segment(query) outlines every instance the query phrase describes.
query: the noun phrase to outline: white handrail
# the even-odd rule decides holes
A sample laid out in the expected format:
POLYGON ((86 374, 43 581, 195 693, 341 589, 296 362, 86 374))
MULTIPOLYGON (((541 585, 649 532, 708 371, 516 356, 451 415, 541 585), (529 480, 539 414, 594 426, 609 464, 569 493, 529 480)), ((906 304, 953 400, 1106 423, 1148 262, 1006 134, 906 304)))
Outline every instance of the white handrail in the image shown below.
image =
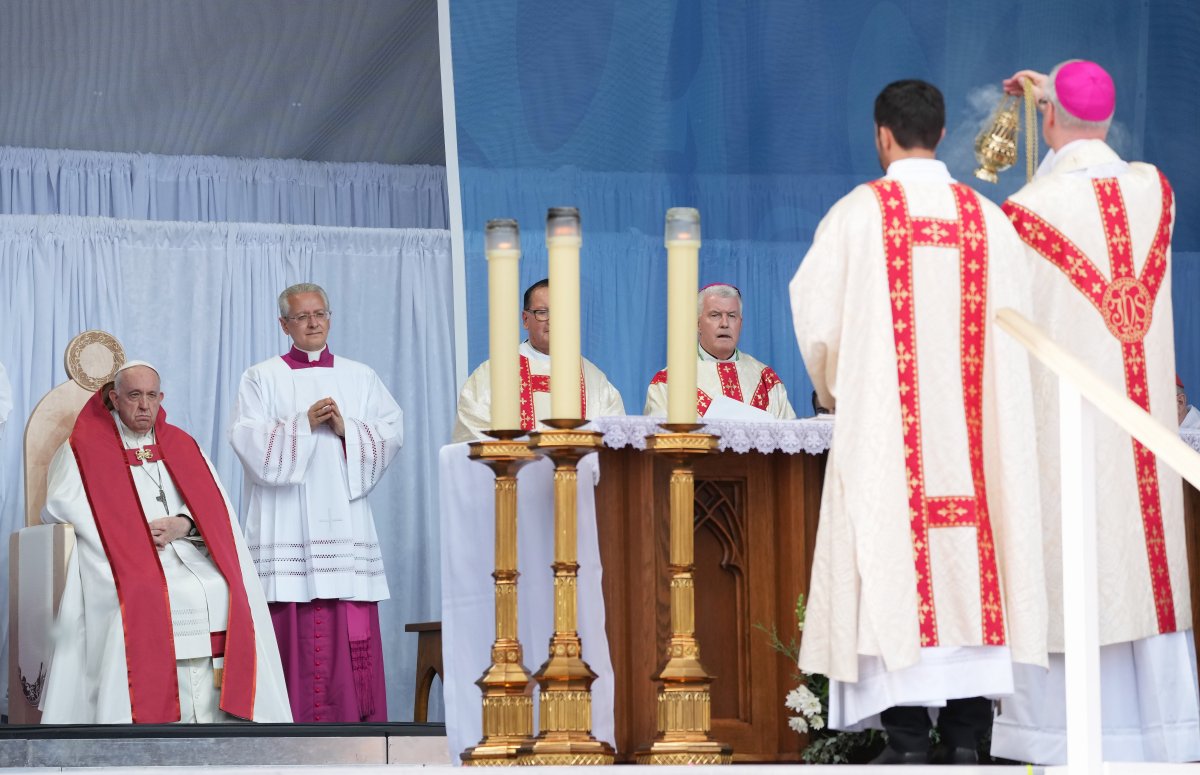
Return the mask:
POLYGON ((1063 556, 1062 560, 1065 651, 1065 691, 1067 734, 1067 772, 1092 775, 1108 768, 1102 764, 1102 748, 1096 543, 1094 450, 1092 442, 1092 417, 1083 409, 1082 397, 1190 482, 1200 489, 1200 456, 1179 438, 1178 429, 1168 429, 1126 396, 1113 389, 1080 360, 1053 342, 1041 329, 1014 310, 1006 308, 995 313, 996 324, 1023 346, 1059 378, 1063 556))
POLYGON ((998 311, 995 317, 997 325, 1016 339, 1040 361, 1062 379, 1069 381, 1081 394, 1102 413, 1127 432, 1199 490, 1200 488, 1200 455, 1183 442, 1177 428, 1169 429, 1155 420, 1135 403, 1106 383, 1080 360, 1056 344, 1039 328, 1015 310, 1005 308, 998 311))

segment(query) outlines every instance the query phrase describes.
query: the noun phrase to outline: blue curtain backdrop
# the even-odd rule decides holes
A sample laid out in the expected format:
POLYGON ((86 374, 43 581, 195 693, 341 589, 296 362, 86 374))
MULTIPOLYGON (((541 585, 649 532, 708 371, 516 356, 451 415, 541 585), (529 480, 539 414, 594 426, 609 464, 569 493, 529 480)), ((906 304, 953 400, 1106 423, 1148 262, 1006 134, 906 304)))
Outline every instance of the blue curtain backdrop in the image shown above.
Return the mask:
MULTIPOLYGON (((1065 58, 1099 60, 1115 77, 1119 101, 1110 140, 1122 155, 1159 164, 1175 185, 1178 212, 1174 244, 1174 298, 1180 375, 1200 395, 1200 310, 1190 302, 1200 284, 1200 157, 1195 148, 1200 117, 1200 5, 1193 0, 1070 0, 993 3, 916 0, 725 2, 718 0, 604 0, 566 4, 552 0, 456 0, 451 5, 456 105, 466 239, 470 366, 487 358, 486 266, 482 255, 482 230, 487 218, 517 217, 523 229, 522 279, 526 284, 547 274, 543 230, 547 206, 580 206, 584 231, 582 278, 584 353, 609 374, 631 412, 641 410, 647 381, 665 362, 665 258, 661 227, 668 206, 695 206, 702 212, 701 284, 723 279, 741 287, 747 304, 742 348, 776 367, 802 415, 811 389, 792 336, 786 289, 825 210, 854 186, 880 174, 872 140, 872 99, 887 82, 906 77, 929 79, 946 93, 948 129, 940 154, 958 179, 974 184, 971 142, 999 98, 999 81, 1023 67, 1046 71, 1065 58)), ((1012 170, 995 187, 979 182, 978 189, 998 202, 1023 183, 1023 170, 1012 170)))

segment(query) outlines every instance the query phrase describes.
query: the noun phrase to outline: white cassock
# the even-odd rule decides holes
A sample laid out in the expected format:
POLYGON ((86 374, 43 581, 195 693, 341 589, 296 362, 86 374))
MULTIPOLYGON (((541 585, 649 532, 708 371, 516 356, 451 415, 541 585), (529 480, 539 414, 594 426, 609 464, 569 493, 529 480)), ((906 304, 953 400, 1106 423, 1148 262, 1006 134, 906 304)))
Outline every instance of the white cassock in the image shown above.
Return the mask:
POLYGON ((989 324, 997 307, 1028 308, 1028 261, 1001 210, 964 186, 955 186, 941 161, 908 158, 891 164, 885 179, 855 188, 826 214, 790 287, 793 320, 800 348, 821 404, 838 413, 827 467, 799 667, 830 677, 830 728, 878 727, 880 711, 897 705, 941 706, 950 699, 1011 693, 1013 661, 1046 664, 1046 633, 1031 395, 1025 350, 989 324))
MULTIPOLYGON (((326 350, 306 354, 313 363, 332 357, 332 367, 293 368, 284 357, 274 357, 248 368, 241 380, 229 439, 243 464, 246 478, 245 515, 246 539, 269 602, 308 602, 319 598, 368 602, 388 599, 389 592, 372 512, 366 499, 400 449, 403 439, 403 412, 373 370, 364 364, 330 353, 326 350), (307 415, 310 406, 323 397, 333 397, 346 424, 344 441, 325 423, 311 430, 307 415)), ((294 348, 289 355, 305 353, 294 348)))
MULTIPOLYGON (((71 524, 77 543, 68 563, 67 578, 54 631, 54 645, 43 703, 42 724, 131 723, 131 712, 122 611, 110 566, 69 440, 59 448, 50 464, 43 522, 71 524)), ((181 721, 200 723, 237 721, 219 708, 220 690, 214 686, 211 633, 225 632, 229 614, 229 588, 199 537, 175 540, 157 552, 167 585, 179 685, 181 721)), ((271 619, 234 512, 207 456, 205 461, 224 498, 253 619, 258 658, 253 721, 273 723, 292 721, 271 619)), ((165 516, 192 515, 163 462, 146 462, 129 470, 148 523, 165 516), (159 502, 159 481, 168 505, 159 502)), ((130 431, 113 413, 128 450, 154 443, 153 435, 130 431)))
MULTIPOLYGON (((722 399, 743 403, 766 414, 760 419, 795 419, 796 415, 790 403, 785 386, 772 368, 744 352, 737 349, 729 359, 722 360, 714 357, 698 345, 697 382, 697 414, 702 417, 707 415, 713 402, 722 399)), ((664 368, 656 374, 648 387, 644 412, 645 416, 667 416, 667 372, 664 368)))
MULTIPOLYGON (((1166 181, 1152 165, 1124 162, 1101 140, 1080 140, 1052 152, 1035 179, 1004 204, 1032 260, 1033 321, 1111 385, 1148 409, 1160 423, 1172 429, 1178 423, 1171 295, 1170 235, 1174 214, 1166 181)), ((1180 476, 1148 452, 1136 453, 1130 436, 1111 422, 1097 419, 1094 431, 1102 687, 1105 760, 1119 761, 1188 761, 1200 759, 1200 720, 1180 476)), ((993 734, 993 752, 1002 757, 1047 764, 1065 762, 1059 457, 1057 381, 1048 369, 1034 363, 1033 374, 1037 416, 1050 629, 1051 670, 1018 669, 1016 697, 1002 703, 993 734)))
POLYGON ((1200 429, 1200 410, 1193 406, 1189 405, 1188 410, 1179 426, 1180 430, 1193 430, 1200 429))
MULTIPOLYGON (((520 364, 520 403, 522 430, 543 429, 542 420, 550 418, 550 395, 549 390, 550 356, 535 350, 526 339, 519 348, 520 364)), ((473 371, 464 384, 458 399, 456 424, 451 437, 451 443, 487 439, 486 431, 491 428, 490 363, 485 361, 473 371)), ((582 358, 581 403, 582 417, 586 419, 609 416, 623 416, 625 412, 621 396, 602 371, 586 358, 582 358)))

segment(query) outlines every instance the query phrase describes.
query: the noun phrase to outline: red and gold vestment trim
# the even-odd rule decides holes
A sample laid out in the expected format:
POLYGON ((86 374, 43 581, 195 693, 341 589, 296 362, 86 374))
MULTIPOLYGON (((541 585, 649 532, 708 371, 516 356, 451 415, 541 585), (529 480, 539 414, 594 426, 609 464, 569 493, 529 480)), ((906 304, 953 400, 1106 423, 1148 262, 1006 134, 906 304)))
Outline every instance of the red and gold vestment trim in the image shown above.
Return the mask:
MULTIPOLYGON (((528 357, 520 354, 520 398, 519 396, 521 429, 527 431, 533 431, 536 427, 536 420, 533 403, 533 393, 537 392, 544 393, 550 393, 550 375, 532 375, 528 357)), ((580 418, 586 418, 586 383, 581 369, 580 382, 580 418)))
POLYGON ((993 536, 987 505, 983 458, 982 425, 982 385, 986 332, 987 288, 987 239, 983 213, 974 191, 960 184, 951 184, 958 214, 956 220, 910 217, 903 188, 897 181, 882 179, 869 184, 875 194, 883 215, 883 239, 888 276, 909 500, 909 513, 919 600, 918 620, 922 647, 939 646, 929 543, 931 529, 975 526, 979 571, 983 645, 1004 645, 1005 627, 993 536), (927 496, 924 476, 922 423, 920 408, 913 270, 913 246, 943 247, 960 251, 960 336, 961 368, 968 451, 973 490, 969 495, 927 496))
MULTIPOLYGON (((1050 263, 1059 268, 1096 309, 1111 334, 1121 344, 1126 395, 1144 410, 1150 412, 1149 389, 1145 369, 1145 337, 1151 327, 1153 307, 1167 270, 1166 253, 1170 243, 1173 192, 1165 176, 1159 173, 1162 195, 1162 210, 1158 226, 1140 277, 1135 273, 1127 211, 1117 178, 1101 178, 1091 181, 1102 221, 1111 272, 1110 281, 1084 252, 1050 223, 1022 205, 1009 201, 1002 206, 1024 242, 1050 263)), ((1149 574, 1160 634, 1177 630, 1164 537, 1161 497, 1155 456, 1136 440, 1132 443, 1149 574)))
MULTIPOLYGON (((720 387, 724 396, 745 403, 736 365, 733 361, 718 361, 716 366, 720 387)), ((769 406, 769 391, 782 382, 771 367, 767 366, 763 369, 750 402, 751 406, 766 411, 769 406)), ((713 399, 704 390, 697 388, 697 414, 704 417, 713 399)), ((652 377, 651 384, 667 384, 667 369, 662 369, 652 377)))

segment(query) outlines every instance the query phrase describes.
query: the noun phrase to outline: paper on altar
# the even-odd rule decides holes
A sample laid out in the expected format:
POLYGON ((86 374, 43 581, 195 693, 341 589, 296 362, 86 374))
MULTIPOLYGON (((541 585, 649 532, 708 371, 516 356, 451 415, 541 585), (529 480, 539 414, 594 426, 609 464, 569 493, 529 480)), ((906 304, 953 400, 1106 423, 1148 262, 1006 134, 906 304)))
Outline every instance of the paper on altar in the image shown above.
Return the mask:
POLYGON ((704 416, 704 420, 731 420, 756 422, 773 421, 777 419, 767 411, 756 408, 750 405, 723 395, 713 398, 704 416))

